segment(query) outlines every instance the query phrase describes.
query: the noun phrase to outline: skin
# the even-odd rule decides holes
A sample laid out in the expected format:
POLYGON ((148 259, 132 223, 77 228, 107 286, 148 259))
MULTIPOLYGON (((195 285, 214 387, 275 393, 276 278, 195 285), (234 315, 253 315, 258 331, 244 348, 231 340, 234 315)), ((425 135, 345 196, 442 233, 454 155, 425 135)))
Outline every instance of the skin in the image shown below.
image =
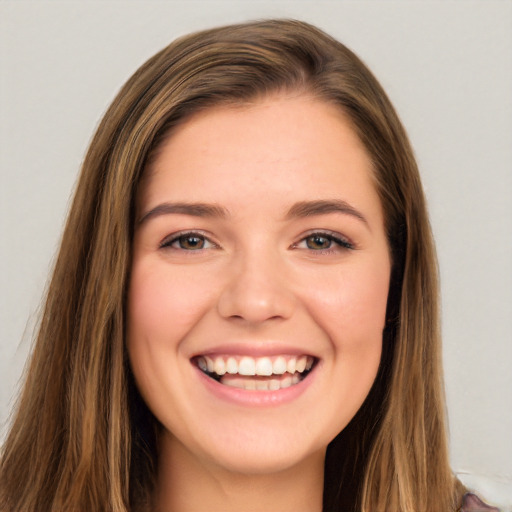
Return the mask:
POLYGON ((157 500, 160 511, 245 510, 322 510, 323 463, 327 445, 351 420, 368 394, 379 367, 391 264, 381 205, 372 179, 370 158, 352 128, 338 108, 304 95, 275 95, 244 106, 211 108, 180 124, 159 150, 140 187, 128 303, 128 352, 136 380, 145 401, 163 426, 157 500), (245 350, 313 354, 317 363, 297 397, 283 403, 254 405, 227 400, 212 393, 191 358, 210 352, 236 353, 245 350), (299 202, 344 200, 353 210, 318 212, 303 216, 289 210, 299 202), (195 215, 165 211, 162 203, 204 203, 221 208, 225 215, 195 215), (186 237, 178 238, 176 234, 193 231, 202 248, 191 250, 186 237), (326 232, 343 241, 341 245, 324 236, 326 232), (324 239, 311 239, 312 233, 323 233, 324 239))

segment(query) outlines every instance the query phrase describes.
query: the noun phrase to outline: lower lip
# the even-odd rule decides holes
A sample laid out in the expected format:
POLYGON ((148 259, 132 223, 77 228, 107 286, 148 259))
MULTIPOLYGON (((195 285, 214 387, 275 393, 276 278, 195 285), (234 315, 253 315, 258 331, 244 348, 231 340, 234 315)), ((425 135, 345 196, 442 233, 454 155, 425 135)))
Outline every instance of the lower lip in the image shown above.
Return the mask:
POLYGON ((309 386, 313 383, 318 365, 315 365, 315 368, 302 380, 296 384, 289 387, 273 391, 257 390, 247 390, 230 386, 224 385, 211 378, 196 367, 197 374, 209 392, 219 398, 236 404, 256 407, 275 406, 288 403, 294 401, 307 390, 309 386))

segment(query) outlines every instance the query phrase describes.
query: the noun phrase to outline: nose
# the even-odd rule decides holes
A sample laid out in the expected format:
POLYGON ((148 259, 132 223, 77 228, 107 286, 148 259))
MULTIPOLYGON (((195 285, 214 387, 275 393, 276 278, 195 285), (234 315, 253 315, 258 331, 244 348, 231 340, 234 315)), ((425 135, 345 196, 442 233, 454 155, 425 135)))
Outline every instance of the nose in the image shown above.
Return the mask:
POLYGON ((265 256, 261 252, 247 257, 239 257, 232 265, 225 285, 219 297, 217 309, 220 315, 225 318, 242 320, 250 324, 259 324, 269 320, 278 319, 286 319, 291 317, 295 308, 296 301, 292 289, 290 279, 286 277, 287 273, 279 261, 279 257, 274 254, 265 256))

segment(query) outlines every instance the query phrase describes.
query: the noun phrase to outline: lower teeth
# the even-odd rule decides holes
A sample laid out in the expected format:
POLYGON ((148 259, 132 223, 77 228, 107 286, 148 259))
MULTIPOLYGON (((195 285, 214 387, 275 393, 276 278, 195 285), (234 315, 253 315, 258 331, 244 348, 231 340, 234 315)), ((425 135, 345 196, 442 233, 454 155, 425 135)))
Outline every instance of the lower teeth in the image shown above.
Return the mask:
POLYGON ((280 378, 256 378, 237 376, 222 376, 219 382, 224 385, 237 388, 249 390, 274 391, 292 386, 301 381, 303 377, 301 374, 296 373, 292 375, 288 375, 280 378))
POLYGON ((196 365, 204 374, 225 386, 248 390, 274 391, 295 385, 302 381, 311 371, 316 365, 311 363, 308 368, 301 372, 297 371, 293 373, 276 374, 269 376, 258 376, 260 375, 251 376, 241 375, 237 373, 232 374, 228 373, 221 375, 204 368, 196 362, 196 365))

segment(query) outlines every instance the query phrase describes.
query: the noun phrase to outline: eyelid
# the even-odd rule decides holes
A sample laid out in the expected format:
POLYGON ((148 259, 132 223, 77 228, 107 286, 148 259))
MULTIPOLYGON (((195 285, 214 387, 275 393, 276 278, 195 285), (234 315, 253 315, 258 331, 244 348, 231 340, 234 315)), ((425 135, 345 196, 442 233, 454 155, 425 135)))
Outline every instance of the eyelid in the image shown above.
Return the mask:
POLYGON ((163 239, 159 244, 159 249, 172 249, 181 251, 186 252, 198 252, 213 248, 217 248, 220 246, 213 241, 210 235, 205 232, 201 230, 183 230, 170 234, 163 239), (181 238, 187 236, 191 237, 196 236, 202 238, 212 246, 194 250, 188 250, 181 248, 176 248, 171 246, 181 238))
MULTIPOLYGON (((200 252, 209 249, 221 247, 217 243, 213 241, 211 235, 201 230, 192 230, 183 230, 170 234, 163 239, 159 244, 159 249, 172 249, 185 252, 200 252), (187 236, 196 236, 203 239, 212 246, 194 250, 172 247, 179 239, 187 236)), ((314 229, 303 233, 298 241, 292 244, 291 248, 297 249, 300 243, 305 242, 310 237, 315 235, 326 238, 338 246, 334 250, 351 250, 355 249, 355 244, 347 237, 338 232, 322 229, 314 229)), ((313 249, 305 248, 313 252, 321 253, 332 252, 334 248, 322 249, 313 249)))
MULTIPOLYGON (((321 229, 314 229, 302 234, 299 240, 293 244, 292 243, 292 248, 298 248, 298 246, 301 242, 305 242, 307 238, 311 237, 315 235, 327 238, 336 244, 338 250, 352 250, 356 248, 354 243, 347 237, 338 232, 329 230, 321 229)), ((321 249, 316 250, 312 249, 308 249, 312 252, 316 252, 319 253, 332 251, 334 249, 331 248, 323 250, 321 249)))

